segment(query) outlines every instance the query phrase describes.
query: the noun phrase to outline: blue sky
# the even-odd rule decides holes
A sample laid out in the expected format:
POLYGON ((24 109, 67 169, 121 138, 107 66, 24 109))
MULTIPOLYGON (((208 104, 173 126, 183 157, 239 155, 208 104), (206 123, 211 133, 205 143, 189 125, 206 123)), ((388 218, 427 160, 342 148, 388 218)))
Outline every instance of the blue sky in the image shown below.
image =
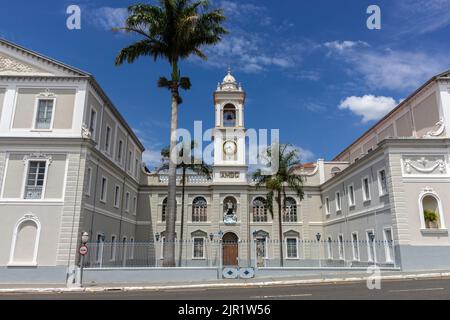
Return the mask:
MULTIPOLYGON (((230 64, 237 80, 241 82, 247 94, 246 113, 246 128, 280 129, 280 141, 294 144, 302 150, 305 162, 320 158, 331 159, 422 83, 433 75, 450 68, 449 44, 450 18, 450 0, 401 0, 379 1, 352 0, 338 1, 327 0, 305 1, 293 0, 273 1, 214 0, 212 4, 223 8, 228 18, 226 25, 230 32, 218 46, 206 50, 210 59, 206 62, 192 59, 182 63, 182 73, 190 77, 193 84, 192 90, 183 94, 184 102, 180 109, 179 126, 192 130, 194 120, 201 120, 205 129, 213 125, 213 111, 212 94, 230 64), (371 3, 381 7, 382 30, 368 30, 366 9, 371 3)), ((142 59, 132 65, 114 67, 114 58, 120 49, 133 41, 132 36, 110 32, 112 27, 121 24, 126 13, 125 8, 136 1, 77 1, 53 0, 33 1, 18 0, 5 2, 0 17, 0 36, 26 47, 92 73, 141 139, 147 149, 145 157, 152 167, 159 158, 159 150, 168 143, 169 135, 170 101, 169 92, 155 87, 158 76, 169 76, 169 67, 165 61, 155 63, 149 59, 142 59), (70 31, 66 28, 66 7, 71 4, 78 4, 82 10, 82 30, 70 31)))

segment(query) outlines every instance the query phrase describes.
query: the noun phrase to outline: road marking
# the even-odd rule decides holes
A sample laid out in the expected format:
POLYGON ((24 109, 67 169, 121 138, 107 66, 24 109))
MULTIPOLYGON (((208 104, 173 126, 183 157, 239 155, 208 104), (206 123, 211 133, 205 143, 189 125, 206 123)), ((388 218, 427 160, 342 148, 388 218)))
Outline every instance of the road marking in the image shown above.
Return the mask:
POLYGON ((428 291, 433 291, 446 290, 443 288, 422 288, 418 289, 411 289, 395 290, 391 290, 388 292, 411 292, 428 291))
POLYGON ((312 294, 293 294, 291 295, 281 295, 263 296, 253 296, 249 298, 254 299, 262 299, 275 298, 279 298, 296 297, 303 297, 312 296, 312 294))

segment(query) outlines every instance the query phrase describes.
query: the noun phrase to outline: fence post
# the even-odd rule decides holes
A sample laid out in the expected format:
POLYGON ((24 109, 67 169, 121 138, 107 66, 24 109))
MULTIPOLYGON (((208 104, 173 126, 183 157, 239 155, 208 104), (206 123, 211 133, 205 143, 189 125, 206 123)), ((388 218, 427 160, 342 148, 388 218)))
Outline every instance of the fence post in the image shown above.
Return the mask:
POLYGON ((222 248, 223 250, 222 245, 222 241, 224 240, 220 239, 219 242, 219 274, 221 279, 222 275, 221 277, 222 269, 223 259, 222 248))
POLYGON ((253 250, 254 260, 254 269, 256 270, 258 268, 257 255, 257 239, 255 238, 252 243, 253 244, 253 248, 252 252, 253 250))

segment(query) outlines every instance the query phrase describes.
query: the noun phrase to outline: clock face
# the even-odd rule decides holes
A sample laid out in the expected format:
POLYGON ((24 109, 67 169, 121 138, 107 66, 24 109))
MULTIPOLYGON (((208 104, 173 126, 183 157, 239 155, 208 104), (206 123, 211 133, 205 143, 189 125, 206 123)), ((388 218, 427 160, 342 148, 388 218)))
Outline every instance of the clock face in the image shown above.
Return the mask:
POLYGON ((223 146, 224 151, 226 155, 231 155, 235 154, 237 150, 237 146, 235 142, 233 141, 226 141, 223 146))

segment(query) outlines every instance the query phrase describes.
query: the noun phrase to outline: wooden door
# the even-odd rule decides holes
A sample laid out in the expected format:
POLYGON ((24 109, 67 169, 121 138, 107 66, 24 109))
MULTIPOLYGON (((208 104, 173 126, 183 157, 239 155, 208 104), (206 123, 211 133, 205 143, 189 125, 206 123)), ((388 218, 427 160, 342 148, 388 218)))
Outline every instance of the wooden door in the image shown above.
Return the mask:
POLYGON ((233 233, 228 233, 223 236, 223 265, 226 266, 237 266, 238 264, 238 237, 233 233))

